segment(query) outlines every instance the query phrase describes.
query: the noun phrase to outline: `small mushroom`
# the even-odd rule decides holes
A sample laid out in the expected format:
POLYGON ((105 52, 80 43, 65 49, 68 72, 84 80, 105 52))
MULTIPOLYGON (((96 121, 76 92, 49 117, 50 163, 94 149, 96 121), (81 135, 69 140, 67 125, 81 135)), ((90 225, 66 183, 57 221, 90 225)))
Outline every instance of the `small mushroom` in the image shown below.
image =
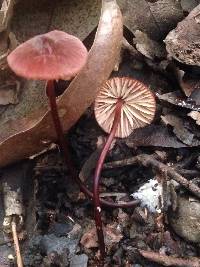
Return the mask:
POLYGON ((102 87, 95 101, 95 107, 94 107, 96 119, 98 123, 103 129, 105 132, 110 133, 114 120, 117 103, 122 102, 122 104, 120 116, 121 118, 116 131, 115 136, 116 137, 124 138, 130 135, 134 129, 138 128, 143 127, 148 124, 153 120, 155 112, 155 99, 151 91, 142 83, 136 80, 126 77, 119 78, 117 77, 107 81, 102 87))
POLYGON ((129 136, 133 130, 151 123, 155 115, 156 105, 154 96, 150 90, 142 83, 136 80, 126 77, 120 77, 122 78, 115 77, 106 82, 99 91, 99 93, 96 98, 94 109, 96 118, 98 123, 109 135, 100 155, 95 171, 94 178, 93 196, 95 211, 95 219, 101 256, 103 262, 106 254, 104 238, 102 227, 100 198, 99 195, 99 186, 101 171, 107 154, 114 137, 118 137, 123 138, 129 136))
POLYGON ((13 51, 10 54, 7 58, 8 63, 11 69, 18 75, 23 77, 27 79, 42 80, 59 80, 57 79, 69 80, 77 74, 86 62, 87 58, 87 50, 81 41, 77 37, 73 36, 61 31, 55 30, 44 34, 38 35, 21 44, 13 51))
POLYGON ((63 131, 57 108, 55 89, 54 84, 55 80, 64 79, 69 80, 77 74, 82 68, 86 62, 88 53, 87 50, 81 41, 76 37, 61 31, 55 30, 44 34, 38 35, 19 45, 15 50, 11 52, 7 58, 8 63, 11 69, 18 75, 27 79, 40 80, 46 80, 46 90, 50 105, 52 117, 60 146, 63 153, 68 154, 65 144, 63 131))

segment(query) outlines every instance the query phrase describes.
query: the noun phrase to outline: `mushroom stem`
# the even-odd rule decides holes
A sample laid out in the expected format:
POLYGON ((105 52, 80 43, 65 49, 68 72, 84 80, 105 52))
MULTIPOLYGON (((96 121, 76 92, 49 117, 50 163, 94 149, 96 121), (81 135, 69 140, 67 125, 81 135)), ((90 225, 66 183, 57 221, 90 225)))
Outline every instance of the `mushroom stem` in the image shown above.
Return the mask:
POLYGON ((69 153, 67 141, 65 138, 62 125, 59 117, 56 100, 55 88, 54 81, 52 80, 48 80, 46 86, 46 92, 49 99, 49 104, 51 109, 51 113, 57 137, 61 151, 62 154, 69 169, 70 173, 71 174, 73 178, 77 176, 77 174, 70 158, 69 153))
POLYGON ((104 238, 101 216, 101 209, 99 193, 99 187, 101 171, 107 154, 114 137, 120 121, 121 115, 121 110, 123 103, 124 102, 120 99, 119 99, 116 105, 114 119, 110 133, 100 155, 95 171, 94 177, 93 196, 94 206, 95 220, 100 251, 101 256, 101 260, 104 261, 106 254, 104 238))
MULTIPOLYGON (((54 82, 55 81, 51 80, 47 82, 46 87, 46 92, 49 99, 49 103, 54 124, 59 144, 61 150, 66 164, 69 169, 71 174, 73 178, 77 183, 82 191, 84 193, 92 199, 93 199, 93 194, 84 184, 80 179, 77 172, 76 172, 71 159, 68 147, 67 140, 65 139, 63 129, 60 120, 57 108, 56 98, 55 91, 54 82)), ((137 200, 135 200, 123 203, 115 203, 100 199, 100 203, 106 206, 114 208, 127 208, 135 206, 140 202, 137 200)))

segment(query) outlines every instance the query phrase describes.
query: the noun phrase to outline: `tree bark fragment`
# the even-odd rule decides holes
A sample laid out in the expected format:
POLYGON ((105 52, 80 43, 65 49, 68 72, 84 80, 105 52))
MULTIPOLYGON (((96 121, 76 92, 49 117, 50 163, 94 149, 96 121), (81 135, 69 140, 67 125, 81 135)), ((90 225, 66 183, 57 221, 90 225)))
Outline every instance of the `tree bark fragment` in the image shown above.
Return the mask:
POLYGON ((195 65, 200 66, 200 5, 197 6, 197 7, 193 9, 189 15, 182 21, 178 24, 178 26, 168 34, 165 40, 166 46, 166 48, 170 56, 171 56, 177 60, 185 64, 191 65, 195 65))

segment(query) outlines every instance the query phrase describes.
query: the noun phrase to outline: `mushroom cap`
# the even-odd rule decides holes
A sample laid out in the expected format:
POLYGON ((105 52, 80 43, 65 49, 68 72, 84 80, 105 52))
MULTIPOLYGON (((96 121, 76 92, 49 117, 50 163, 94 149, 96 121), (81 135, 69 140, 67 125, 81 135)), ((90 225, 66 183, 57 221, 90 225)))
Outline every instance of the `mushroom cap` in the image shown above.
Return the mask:
POLYGON ((147 86, 140 82, 134 79, 126 77, 119 78, 118 76, 114 78, 110 79, 103 85, 98 94, 95 101, 94 112, 95 110, 95 116, 98 123, 101 126, 105 132, 110 133, 112 126, 115 114, 116 103, 119 99, 123 100, 121 111, 121 115, 120 122, 117 129, 115 136, 122 138, 129 136, 134 129, 139 128, 151 123, 154 117, 156 109, 156 104, 154 96, 147 86))
POLYGON ((88 53, 87 50, 81 41, 76 37, 68 34, 62 31, 55 30, 44 34, 38 35, 32 38, 18 46, 15 50, 11 52, 7 58, 8 64, 13 71, 18 75, 28 79, 41 80, 56 80, 61 79, 68 80, 75 76, 80 70, 86 62, 88 53))

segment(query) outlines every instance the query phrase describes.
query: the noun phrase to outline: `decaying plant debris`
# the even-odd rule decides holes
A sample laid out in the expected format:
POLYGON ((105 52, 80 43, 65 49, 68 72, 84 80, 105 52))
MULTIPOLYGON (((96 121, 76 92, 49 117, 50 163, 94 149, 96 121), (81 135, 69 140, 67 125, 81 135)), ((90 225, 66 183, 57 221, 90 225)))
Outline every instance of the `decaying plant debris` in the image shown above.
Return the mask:
POLYGON ((174 266, 199 267, 200 221, 200 128, 199 49, 200 31, 199 22, 200 0, 140 0, 65 1, 1 0, 0 5, 0 176, 1 181, 0 222, 3 229, 0 233, 0 266, 58 267, 93 267, 97 266, 148 267, 174 266), (59 94, 57 101, 61 121, 68 140, 70 153, 77 173, 89 192, 89 199, 72 180, 69 166, 65 165, 57 144, 56 135, 44 91, 44 83, 23 80, 12 73, 7 64, 6 57, 18 44, 38 34, 48 32, 57 29, 78 36, 89 50, 89 59, 79 74, 70 82, 59 81, 56 85, 59 94), (114 138, 101 174, 100 198, 102 205, 101 212, 106 249, 105 263, 100 265, 99 245, 95 228, 92 188, 95 168, 99 155, 107 136, 95 121, 94 108, 94 101, 101 85, 110 77, 129 77, 142 82, 152 91, 156 100, 156 116, 150 125, 137 129, 127 138, 114 138))

